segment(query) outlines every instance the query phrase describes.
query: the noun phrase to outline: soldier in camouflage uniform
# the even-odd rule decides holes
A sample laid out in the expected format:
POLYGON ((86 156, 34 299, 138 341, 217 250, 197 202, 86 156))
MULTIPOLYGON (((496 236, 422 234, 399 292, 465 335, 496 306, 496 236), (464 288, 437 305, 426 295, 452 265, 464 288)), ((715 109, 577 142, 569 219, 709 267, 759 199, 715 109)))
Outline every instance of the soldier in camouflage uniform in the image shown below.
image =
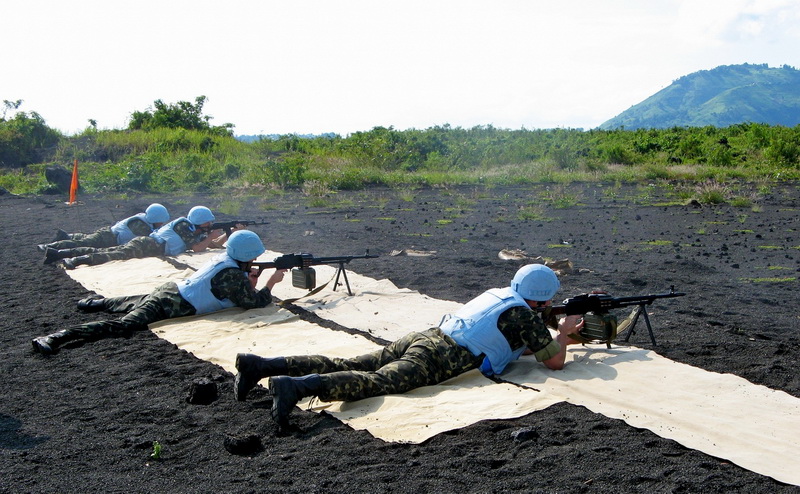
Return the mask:
POLYGON ((45 254, 44 264, 48 264, 69 256, 66 250, 81 247, 86 247, 95 249, 112 247, 123 245, 136 237, 149 235, 169 221, 169 213, 163 205, 155 203, 147 207, 145 211, 122 220, 111 226, 101 228, 90 234, 76 233, 70 234, 60 231, 59 235, 62 239, 46 244, 40 244, 36 247, 45 254))
POLYGON ((288 427, 288 417, 297 402, 304 397, 316 396, 323 401, 352 401, 380 395, 403 393, 419 387, 436 384, 476 368, 488 376, 501 373, 509 362, 528 352, 549 368, 556 370, 563 368, 567 345, 577 343, 567 335, 581 328, 580 316, 569 316, 559 322, 547 316, 547 309, 560 284, 554 272, 543 264, 526 265, 518 271, 508 288, 490 290, 469 302, 455 314, 445 318, 439 327, 420 332, 411 333, 376 352, 349 359, 324 357, 320 355, 265 358, 250 354, 238 354, 236 360, 237 373, 234 384, 235 398, 241 402, 261 378, 270 377, 269 388, 273 396, 272 418, 282 427, 288 427), (558 329, 558 336, 554 340, 542 317, 542 310, 551 325, 558 329))
POLYGON ((255 233, 245 230, 238 230, 232 234, 226 245, 226 252, 217 256, 190 277, 178 283, 168 282, 146 295, 105 298, 96 296, 81 300, 78 304, 78 308, 87 312, 107 311, 126 314, 119 319, 92 322, 79 325, 45 336, 32 339, 33 349, 41 354, 52 354, 63 344, 77 340, 93 340, 110 337, 129 336, 132 332, 146 329, 150 323, 166 319, 207 313, 236 306, 246 309, 266 307, 272 301, 271 290, 274 285, 283 279, 284 270, 276 270, 261 290, 255 289, 258 276, 257 271, 244 272, 242 268, 247 263, 252 261, 265 251, 263 244, 255 233))
POLYGON ((156 231, 151 233, 147 236, 134 238, 125 244, 113 247, 97 249, 90 247, 80 247, 59 250, 60 265, 66 269, 73 269, 80 265, 98 265, 115 260, 176 255, 190 250, 196 252, 202 251, 209 247, 220 247, 225 243, 226 235, 222 230, 209 230, 215 218, 208 208, 201 206, 197 206, 191 209, 187 217, 182 217, 164 225, 156 231))

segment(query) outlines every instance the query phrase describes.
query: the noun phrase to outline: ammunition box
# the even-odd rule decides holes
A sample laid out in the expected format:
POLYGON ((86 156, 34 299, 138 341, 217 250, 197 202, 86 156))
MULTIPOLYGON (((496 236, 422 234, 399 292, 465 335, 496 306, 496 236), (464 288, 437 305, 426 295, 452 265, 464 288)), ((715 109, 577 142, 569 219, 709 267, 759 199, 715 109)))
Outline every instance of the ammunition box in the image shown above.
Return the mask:
POLYGON ((590 312, 584 315, 584 326, 578 334, 588 339, 603 342, 610 342, 616 337, 617 331, 617 318, 613 315, 609 313, 604 313, 598 314, 590 312))
POLYGON ((306 267, 302 268, 292 268, 292 285, 297 288, 311 290, 316 287, 316 274, 314 269, 310 267, 306 267))

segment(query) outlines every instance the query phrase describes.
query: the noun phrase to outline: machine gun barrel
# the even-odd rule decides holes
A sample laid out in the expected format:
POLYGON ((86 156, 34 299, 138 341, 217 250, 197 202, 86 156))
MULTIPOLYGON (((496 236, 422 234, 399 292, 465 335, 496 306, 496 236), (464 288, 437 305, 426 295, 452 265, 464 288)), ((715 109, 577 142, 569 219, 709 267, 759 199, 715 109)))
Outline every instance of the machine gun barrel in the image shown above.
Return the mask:
POLYGON ((243 220, 235 220, 223 222, 215 222, 209 227, 209 231, 220 229, 224 230, 227 235, 230 236, 232 232, 233 228, 240 224, 246 227, 252 225, 265 225, 270 223, 263 220, 243 220))
POLYGON ((276 258, 271 262, 254 262, 248 263, 242 267, 246 270, 253 268, 258 268, 258 276, 265 269, 280 269, 307 268, 315 265, 332 264, 337 264, 341 266, 349 263, 354 259, 376 258, 380 256, 369 254, 369 249, 362 255, 354 255, 327 257, 314 257, 313 254, 305 253, 285 254, 276 258))
POLYGON ((598 313, 605 313, 612 309, 636 305, 642 306, 651 304, 657 299, 685 296, 686 294, 682 292, 676 292, 672 285, 670 291, 666 293, 623 297, 613 297, 604 293, 593 293, 580 295, 564 300, 562 304, 549 307, 551 315, 578 315, 585 314, 589 312, 598 313))

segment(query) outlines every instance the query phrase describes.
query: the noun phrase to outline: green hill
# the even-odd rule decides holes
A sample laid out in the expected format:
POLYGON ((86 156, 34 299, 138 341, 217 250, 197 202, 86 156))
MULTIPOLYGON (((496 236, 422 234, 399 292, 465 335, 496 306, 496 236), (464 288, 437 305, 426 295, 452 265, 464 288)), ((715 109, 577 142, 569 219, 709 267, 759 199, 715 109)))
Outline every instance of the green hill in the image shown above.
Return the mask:
POLYGON ((630 130, 642 128, 697 127, 706 126, 726 127, 735 124, 749 122, 792 127, 800 124, 800 70, 786 65, 779 68, 771 68, 766 65, 741 64, 737 65, 721 66, 711 70, 699 71, 682 77, 647 99, 600 125, 600 129, 608 130, 622 128, 630 130))

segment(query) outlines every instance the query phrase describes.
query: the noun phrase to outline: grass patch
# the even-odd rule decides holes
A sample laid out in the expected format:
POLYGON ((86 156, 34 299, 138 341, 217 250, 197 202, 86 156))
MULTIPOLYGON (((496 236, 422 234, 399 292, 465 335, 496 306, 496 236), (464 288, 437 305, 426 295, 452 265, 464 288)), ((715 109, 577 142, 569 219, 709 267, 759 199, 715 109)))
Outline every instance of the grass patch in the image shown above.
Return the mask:
POLYGON ((543 208, 536 205, 530 206, 521 206, 517 212, 517 219, 521 221, 551 221, 551 218, 547 217, 543 208))
POLYGON ((756 283, 782 283, 793 282, 797 280, 797 277, 785 277, 781 278, 777 277, 762 277, 758 278, 741 278, 741 281, 745 282, 756 283))

